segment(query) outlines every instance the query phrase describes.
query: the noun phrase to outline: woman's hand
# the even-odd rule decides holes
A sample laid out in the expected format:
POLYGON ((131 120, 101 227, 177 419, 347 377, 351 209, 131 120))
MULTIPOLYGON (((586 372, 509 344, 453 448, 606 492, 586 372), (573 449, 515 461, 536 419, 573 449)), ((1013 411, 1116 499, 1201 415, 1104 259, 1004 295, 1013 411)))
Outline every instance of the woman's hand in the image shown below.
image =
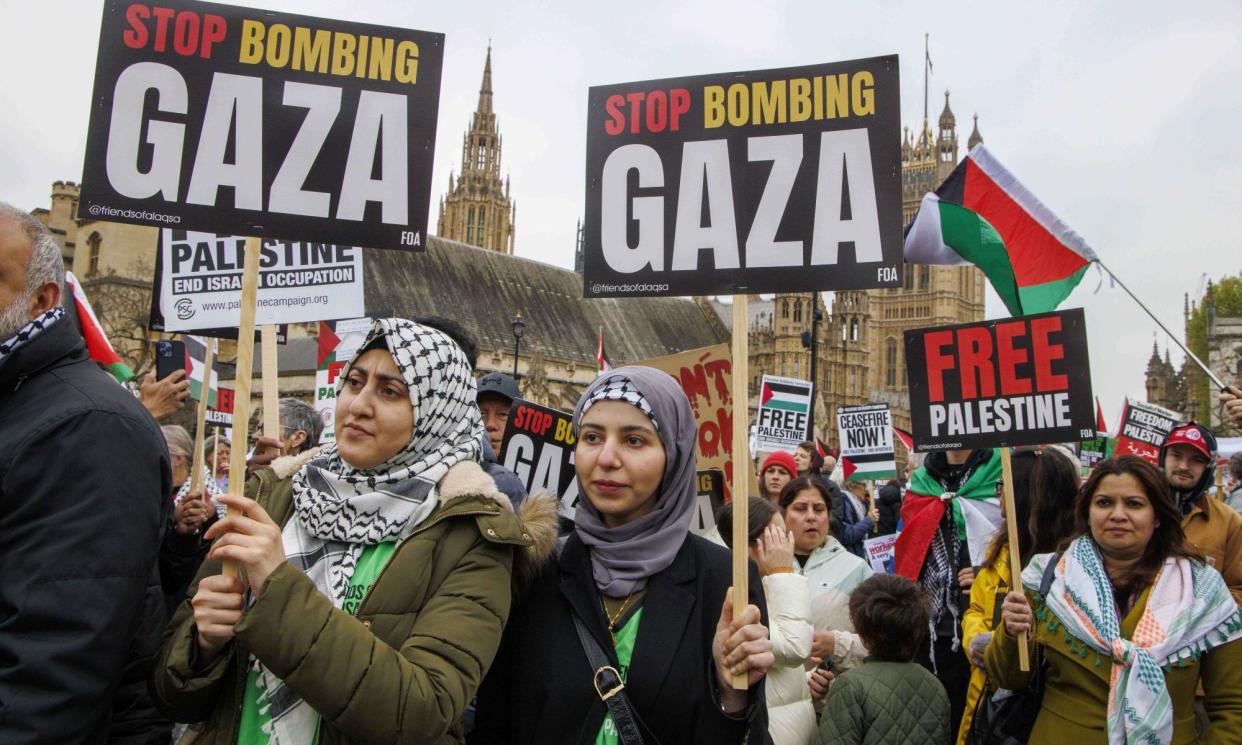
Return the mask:
POLYGON ((974 664, 981 669, 985 669, 984 652, 992 637, 992 632, 979 632, 972 640, 969 646, 969 657, 974 664))
POLYGON ((184 535, 196 533, 208 518, 212 510, 203 497, 203 491, 190 491, 184 498, 177 502, 174 508, 174 526, 177 533, 184 535))
POLYGON ((1002 617, 1006 632, 1013 637, 1029 633, 1032 627, 1032 612, 1029 602, 1024 594, 1020 592, 1010 592, 1005 597, 1002 608, 1002 617))
POLYGON ((815 630, 813 634, 813 640, 811 654, 812 658, 822 660, 834 655, 835 651, 835 636, 832 631, 820 630, 815 630))
POLYGON ((794 551, 793 534, 782 526, 769 525, 757 541, 757 566, 761 575, 766 576, 777 573, 789 573, 793 571, 794 551))
POLYGON ((960 588, 962 592, 969 592, 973 584, 976 575, 973 567, 964 567, 959 572, 957 577, 960 588))
POLYGON ((820 667, 822 660, 818 658, 812 657, 811 662, 816 666, 808 676, 808 685, 813 700, 818 703, 822 701, 826 697, 831 683, 835 678, 835 673, 820 667))
POLYGON ((199 583, 195 594, 191 601, 198 645, 204 659, 209 660, 217 656, 220 652, 234 637, 234 626, 241 616, 244 605, 243 586, 240 578, 221 575, 204 577, 199 583))
POLYGON ((243 496, 223 495, 218 500, 230 508, 230 513, 215 523, 204 535, 206 539, 214 541, 207 558, 222 560, 235 560, 244 567, 252 591, 257 598, 265 581, 276 568, 285 561, 280 529, 257 502, 243 496))
POLYGON ((760 623, 760 612, 757 606, 749 604, 738 618, 734 619, 732 597, 734 588, 730 588, 726 594, 712 647, 722 707, 727 713, 738 714, 747 707, 747 690, 734 690, 732 684, 733 674, 745 675, 748 688, 763 678, 775 661, 767 628, 760 623))

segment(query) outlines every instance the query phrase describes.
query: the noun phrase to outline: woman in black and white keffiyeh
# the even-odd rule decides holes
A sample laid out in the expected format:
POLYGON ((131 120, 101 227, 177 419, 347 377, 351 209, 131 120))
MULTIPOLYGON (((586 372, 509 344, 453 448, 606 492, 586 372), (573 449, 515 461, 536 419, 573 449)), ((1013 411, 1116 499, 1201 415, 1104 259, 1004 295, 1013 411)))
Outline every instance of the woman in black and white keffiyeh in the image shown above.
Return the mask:
MULTIPOLYGON (((243 598, 243 584, 228 577, 202 577, 191 609, 195 647, 189 662, 217 659, 231 645, 242 692, 240 700, 221 694, 215 708, 232 707, 241 714, 218 722, 239 734, 207 741, 290 745, 363 740, 390 741, 393 737, 361 737, 361 733, 410 731, 410 716, 435 726, 429 711, 453 725, 471 695, 497 644, 510 599, 513 558, 533 542, 534 527, 524 526, 478 464, 483 434, 471 368, 462 350, 444 333, 403 319, 378 319, 338 381, 334 444, 307 454, 284 479, 280 459, 247 487, 259 500, 222 496, 229 508, 246 512, 221 519, 205 536, 215 540, 208 558, 237 561, 244 569, 250 592, 243 598)), ((177 688, 175 646, 160 682, 177 688)), ((547 504, 547 533, 554 537, 554 506, 547 504)))

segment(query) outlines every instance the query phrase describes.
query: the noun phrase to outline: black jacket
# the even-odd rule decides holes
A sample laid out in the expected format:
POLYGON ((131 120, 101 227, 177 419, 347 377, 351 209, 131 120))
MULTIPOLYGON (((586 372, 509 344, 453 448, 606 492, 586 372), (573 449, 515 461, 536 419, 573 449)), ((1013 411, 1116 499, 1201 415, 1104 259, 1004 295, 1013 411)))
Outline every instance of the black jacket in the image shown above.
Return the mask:
MULTIPOLYGON (((474 729, 467 738, 469 745, 508 743, 515 745, 591 745, 603 724, 607 708, 593 689, 593 673, 574 628, 571 613, 578 613, 617 666, 598 591, 594 584, 588 550, 575 535, 569 536, 558 560, 550 563, 512 613, 496 659, 480 689, 474 729)), ((744 742, 749 730, 754 732, 753 743, 766 741, 767 720, 763 680, 749 690, 749 707, 742 718, 727 717, 718 706, 711 646, 727 588, 731 583, 731 562, 728 550, 689 534, 671 566, 651 578, 641 604, 643 609, 625 690, 635 711, 662 745, 701 743, 732 745, 744 742)), ((759 606, 767 624, 762 586, 752 563, 749 582, 750 602, 759 606)))
POLYGON ((899 481, 893 480, 878 489, 877 496, 877 510, 879 514, 879 520, 877 528, 878 535, 887 535, 896 533, 902 506, 902 487, 899 481))
POLYGON ((134 396, 89 360, 82 338, 70 317, 64 317, 0 364, 0 742, 5 744, 168 743, 168 729, 153 708, 146 687, 158 646, 164 613, 156 560, 169 507, 170 463, 160 429, 134 396))

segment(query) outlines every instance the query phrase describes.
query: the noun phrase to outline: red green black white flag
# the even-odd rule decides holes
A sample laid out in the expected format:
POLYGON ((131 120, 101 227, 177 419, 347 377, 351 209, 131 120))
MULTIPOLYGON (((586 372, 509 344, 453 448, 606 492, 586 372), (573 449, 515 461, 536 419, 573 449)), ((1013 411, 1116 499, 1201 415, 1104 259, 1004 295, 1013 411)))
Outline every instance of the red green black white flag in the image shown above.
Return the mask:
POLYGON ((1079 283, 1091 263, 1099 259, 1087 243, 1037 198, 980 144, 974 147, 936 191, 926 195, 905 237, 904 254, 907 263, 942 265, 977 265, 983 272, 1013 316, 1054 311, 1079 283))
POLYGON ((66 271, 66 282, 73 299, 79 324, 90 358, 100 365, 122 383, 134 377, 135 373, 123 362, 110 343, 79 282, 72 272, 66 271))

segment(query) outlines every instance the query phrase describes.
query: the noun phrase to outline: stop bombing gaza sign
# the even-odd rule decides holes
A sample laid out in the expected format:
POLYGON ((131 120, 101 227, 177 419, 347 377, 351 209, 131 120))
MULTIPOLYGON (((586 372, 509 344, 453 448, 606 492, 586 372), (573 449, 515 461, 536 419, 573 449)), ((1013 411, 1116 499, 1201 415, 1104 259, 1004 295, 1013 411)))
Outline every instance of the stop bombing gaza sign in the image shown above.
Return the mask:
POLYGON ((897 287, 901 282, 902 238, 898 59, 896 55, 803 67, 697 76, 592 87, 589 92, 584 250, 584 293, 586 297, 673 296, 897 287))
POLYGON ((104 8, 89 124, 79 212, 83 217, 172 228, 368 247, 425 249, 444 38, 442 34, 338 21, 188 0, 163 0, 158 4, 107 0, 104 8))

